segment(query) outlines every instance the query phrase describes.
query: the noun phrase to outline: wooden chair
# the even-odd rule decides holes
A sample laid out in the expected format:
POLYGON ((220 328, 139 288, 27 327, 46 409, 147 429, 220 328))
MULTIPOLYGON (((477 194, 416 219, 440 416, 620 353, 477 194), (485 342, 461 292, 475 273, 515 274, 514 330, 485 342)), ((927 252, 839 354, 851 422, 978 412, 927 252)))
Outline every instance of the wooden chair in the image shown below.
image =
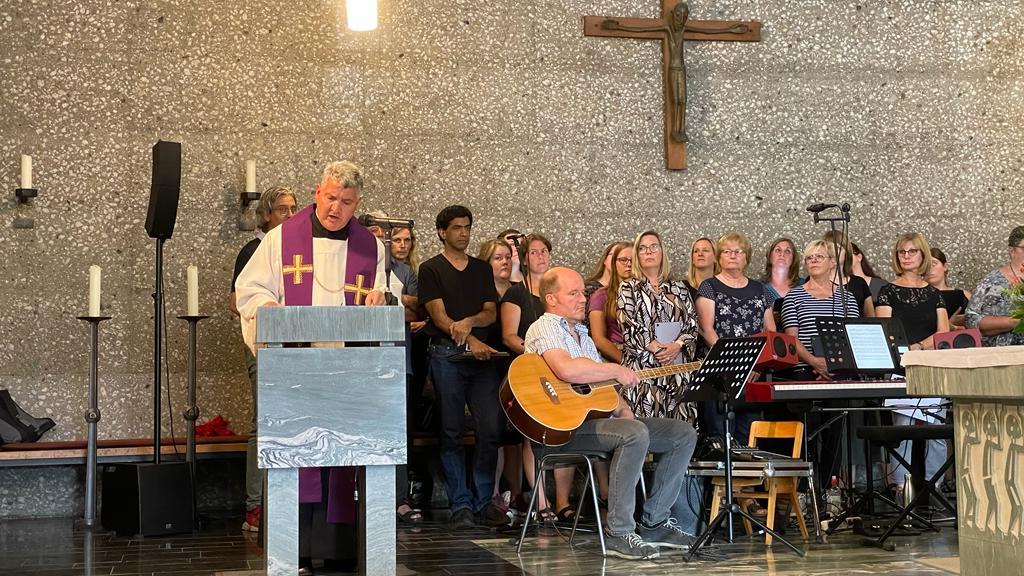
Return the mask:
MULTIPOLYGON (((745 509, 754 500, 767 499, 767 510, 766 525, 774 531, 776 504, 780 496, 788 501, 790 514, 795 512, 802 537, 807 540, 809 535, 799 503, 797 488, 799 478, 789 477, 779 478, 733 478, 734 496, 745 509), (742 491, 743 488, 762 486, 762 491, 742 491)), ((795 459, 800 459, 803 440, 803 423, 795 421, 778 422, 756 421, 751 424, 749 438, 749 447, 757 447, 759 439, 792 439, 792 450, 790 456, 795 459)), ((725 477, 715 477, 711 479, 714 487, 711 511, 711 518, 716 517, 725 491, 725 477)), ((753 532, 749 521, 743 518, 743 524, 748 534, 753 532)), ((769 546, 772 542, 772 536, 766 533, 765 543, 769 546)))

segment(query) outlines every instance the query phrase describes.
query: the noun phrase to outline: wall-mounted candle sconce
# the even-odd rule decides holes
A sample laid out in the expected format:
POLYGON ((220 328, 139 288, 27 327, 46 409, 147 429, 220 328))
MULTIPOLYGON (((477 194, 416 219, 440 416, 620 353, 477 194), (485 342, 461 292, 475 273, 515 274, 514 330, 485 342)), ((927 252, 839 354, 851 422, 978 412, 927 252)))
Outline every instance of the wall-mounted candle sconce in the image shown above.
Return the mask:
POLYGON ((256 160, 247 160, 245 164, 245 191, 240 194, 241 206, 246 209, 251 202, 258 201, 260 197, 260 193, 256 191, 256 160))

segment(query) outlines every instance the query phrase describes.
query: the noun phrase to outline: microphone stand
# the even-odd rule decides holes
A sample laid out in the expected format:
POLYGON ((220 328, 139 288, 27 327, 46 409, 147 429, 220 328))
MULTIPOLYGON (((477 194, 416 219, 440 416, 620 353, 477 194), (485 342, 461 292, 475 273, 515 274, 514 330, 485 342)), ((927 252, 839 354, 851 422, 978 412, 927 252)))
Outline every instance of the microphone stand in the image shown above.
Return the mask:
MULTIPOLYGON (((851 257, 849 248, 850 244, 849 234, 850 206, 847 202, 842 204, 833 206, 840 209, 840 216, 822 217, 819 212, 815 212, 813 216, 814 223, 829 222, 832 234, 833 245, 837 261, 836 274, 838 289, 840 294, 841 314, 836 314, 833 302, 833 316, 840 317, 845 317, 848 306, 848 301, 852 294, 846 289, 845 272, 846 257, 851 257), (837 232, 837 222, 842 222, 842 235, 845 246, 841 246, 837 232), (838 259, 842 249, 844 258, 840 263, 838 259)), ((851 415, 849 411, 845 411, 841 413, 844 419, 843 432, 845 439, 845 461, 847 473, 847 485, 852 491, 854 474, 852 453, 853 445, 851 415)), ((810 448, 805 446, 805 450, 810 448)))
POLYGON ((398 298, 400 303, 400 295, 397 297, 391 293, 391 287, 390 282, 392 271, 392 257, 391 250, 393 226, 389 223, 376 223, 384 233, 384 238, 382 241, 386 252, 385 257, 385 298, 386 304, 390 304, 388 295, 394 298, 398 298))
POLYGON ((813 213, 813 222, 816 224, 820 222, 829 222, 832 235, 832 239, 837 261, 836 276, 843 309, 842 312, 844 317, 847 306, 848 297, 844 288, 846 286, 844 270, 846 258, 839 262, 840 250, 846 250, 844 256, 849 256, 848 251, 845 246, 841 246, 839 240, 837 226, 837 222, 843 222, 842 232, 845 245, 849 245, 848 233, 850 218, 850 207, 847 202, 839 206, 841 212, 840 216, 822 217, 820 212, 813 213))

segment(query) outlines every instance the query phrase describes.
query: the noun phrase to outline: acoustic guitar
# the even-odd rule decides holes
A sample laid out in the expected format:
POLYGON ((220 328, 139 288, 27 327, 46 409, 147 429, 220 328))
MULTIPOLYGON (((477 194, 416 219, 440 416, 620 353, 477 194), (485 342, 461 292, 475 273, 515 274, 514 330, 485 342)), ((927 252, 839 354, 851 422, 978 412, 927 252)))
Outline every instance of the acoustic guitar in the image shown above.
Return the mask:
MULTIPOLYGON (((507 379, 499 391, 500 401, 511 423, 526 437, 536 442, 552 446, 559 446, 569 442, 574 432, 585 420, 608 417, 620 403, 617 388, 621 385, 614 381, 609 381, 586 384, 571 384, 559 380, 547 365, 542 356, 535 354, 523 354, 512 362, 507 379)), ((641 370, 636 373, 641 380, 690 372, 700 368, 700 361, 641 370)))

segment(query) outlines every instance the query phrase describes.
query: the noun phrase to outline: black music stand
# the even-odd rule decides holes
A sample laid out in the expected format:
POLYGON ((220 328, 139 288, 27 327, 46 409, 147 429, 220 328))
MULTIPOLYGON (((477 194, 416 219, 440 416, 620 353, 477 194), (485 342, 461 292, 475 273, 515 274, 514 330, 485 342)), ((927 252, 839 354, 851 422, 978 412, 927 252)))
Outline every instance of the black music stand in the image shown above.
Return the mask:
POLYGON ((784 544, 802 558, 805 553, 736 504, 733 495, 732 444, 731 425, 736 416, 732 404, 743 395, 746 384, 750 378, 757 360, 767 341, 764 335, 740 338, 723 338, 718 340, 703 362, 701 367, 693 376, 683 396, 684 401, 716 400, 725 404, 726 417, 725 424, 725 473, 727 504, 709 524, 705 530, 690 547, 686 560, 690 561, 702 546, 709 544, 715 532, 723 522, 727 522, 729 543, 733 542, 734 530, 733 514, 740 515, 784 544))

